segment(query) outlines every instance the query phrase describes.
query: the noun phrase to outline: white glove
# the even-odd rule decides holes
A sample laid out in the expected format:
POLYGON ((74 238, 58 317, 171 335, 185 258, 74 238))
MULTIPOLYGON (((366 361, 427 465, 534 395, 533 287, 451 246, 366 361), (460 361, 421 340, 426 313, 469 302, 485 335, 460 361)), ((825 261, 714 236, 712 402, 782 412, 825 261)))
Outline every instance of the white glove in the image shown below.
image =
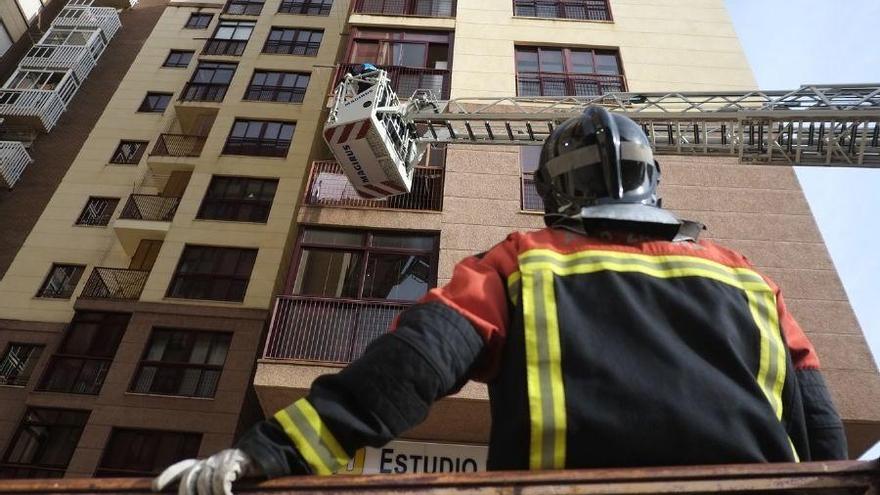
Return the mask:
POLYGON ((157 477, 153 480, 152 489, 158 493, 179 480, 178 495, 232 495, 232 482, 242 478, 258 474, 259 469, 248 455, 240 449, 226 449, 206 459, 191 459, 180 461, 167 468, 157 477))

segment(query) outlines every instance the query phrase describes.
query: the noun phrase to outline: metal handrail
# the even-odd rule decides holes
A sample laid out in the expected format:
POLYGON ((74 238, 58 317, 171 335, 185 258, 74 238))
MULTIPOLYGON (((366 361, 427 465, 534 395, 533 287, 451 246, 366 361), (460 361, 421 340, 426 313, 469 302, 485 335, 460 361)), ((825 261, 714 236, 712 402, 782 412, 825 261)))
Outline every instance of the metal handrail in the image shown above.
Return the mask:
POLYGON ((134 300, 139 299, 149 275, 150 270, 138 270, 102 267, 96 267, 91 274, 83 289, 80 297, 86 299, 101 299, 134 300))
POLYGON ((456 0, 430 0, 426 1, 408 0, 356 0, 354 8, 354 13, 382 15, 446 18, 451 18, 456 16, 456 0))
POLYGON ((205 136, 163 133, 159 135, 156 143, 150 155, 157 156, 184 157, 199 157, 204 147, 206 140, 205 136))
POLYGON ((431 167, 415 167, 411 193, 391 197, 383 200, 372 200, 361 198, 346 177, 340 165, 334 161, 315 161, 312 165, 303 203, 310 206, 333 207, 349 207, 353 208, 410 210, 425 211, 442 211, 443 201, 444 169, 431 167))
POLYGON ((157 221, 168 222, 172 221, 180 202, 180 197, 170 197, 155 195, 132 194, 127 202, 120 215, 119 219, 157 221))

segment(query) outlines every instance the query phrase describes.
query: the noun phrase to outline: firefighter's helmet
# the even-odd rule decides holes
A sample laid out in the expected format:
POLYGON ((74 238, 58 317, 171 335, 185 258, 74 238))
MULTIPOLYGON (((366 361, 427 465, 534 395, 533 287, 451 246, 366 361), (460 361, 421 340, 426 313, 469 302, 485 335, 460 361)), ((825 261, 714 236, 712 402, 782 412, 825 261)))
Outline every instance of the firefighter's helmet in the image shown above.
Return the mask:
POLYGON ((544 143, 535 177, 536 187, 545 204, 545 222, 552 226, 558 219, 578 216, 627 220, 642 222, 678 223, 674 216, 660 209, 661 203, 657 190, 660 177, 660 169, 644 132, 638 124, 624 115, 610 112, 603 107, 591 106, 580 117, 571 119, 558 126, 544 143))

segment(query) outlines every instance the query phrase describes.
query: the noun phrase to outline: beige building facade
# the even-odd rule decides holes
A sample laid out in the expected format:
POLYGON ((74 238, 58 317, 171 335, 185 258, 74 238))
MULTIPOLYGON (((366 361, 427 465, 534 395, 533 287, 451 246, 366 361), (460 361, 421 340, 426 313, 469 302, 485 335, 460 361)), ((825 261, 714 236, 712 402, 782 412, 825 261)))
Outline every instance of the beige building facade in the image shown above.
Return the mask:
MULTIPOLYGON (((513 230, 538 229, 543 223, 530 175, 535 165, 534 148, 464 146, 434 149, 417 170, 413 193, 380 203, 358 199, 328 155, 320 137, 330 89, 343 70, 366 61, 387 68, 400 95, 425 87, 444 97, 597 95, 609 91, 724 91, 753 89, 756 84, 721 0, 670 0, 647 7, 634 0, 563 2, 492 0, 482 2, 335 0, 143 0, 123 15, 150 14, 153 20, 92 125, 80 130, 81 144, 41 212, 14 247, 0 287, 0 421, 0 476, 146 475, 177 458, 208 454, 231 444, 241 428, 303 396, 316 376, 337 371, 427 289, 448 282, 456 261, 491 247, 513 230), (33 446, 66 445, 54 459, 33 446), (34 430, 53 425, 49 440, 35 438, 34 430), (137 445, 127 457, 119 454, 124 445, 137 445)), ((856 455, 880 436, 880 415, 871 405, 880 394, 878 373, 792 169, 744 165, 734 159, 662 156, 666 204, 684 216, 708 223, 709 236, 743 252, 783 287, 790 307, 816 344, 856 455)), ((481 445, 488 439, 489 417, 485 386, 473 383, 436 406, 427 422, 405 435, 407 440, 481 445)))

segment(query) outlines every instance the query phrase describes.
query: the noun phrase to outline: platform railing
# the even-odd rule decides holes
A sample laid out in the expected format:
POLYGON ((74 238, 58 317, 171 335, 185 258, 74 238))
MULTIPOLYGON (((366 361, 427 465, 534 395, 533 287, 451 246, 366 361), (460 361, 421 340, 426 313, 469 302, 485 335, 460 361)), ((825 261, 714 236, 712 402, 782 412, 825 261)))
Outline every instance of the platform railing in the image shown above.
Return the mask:
POLYGON ((15 141, 0 141, 0 185, 4 186, 9 189, 12 189, 20 179, 25 170, 33 161, 29 155, 23 143, 15 141))
POLYGON ((340 165, 334 161, 317 161, 312 163, 304 204, 312 206, 361 208, 368 209, 387 209, 429 211, 442 211, 444 179, 444 169, 431 167, 415 167, 411 192, 381 200, 373 200, 361 198, 346 177, 340 165))

